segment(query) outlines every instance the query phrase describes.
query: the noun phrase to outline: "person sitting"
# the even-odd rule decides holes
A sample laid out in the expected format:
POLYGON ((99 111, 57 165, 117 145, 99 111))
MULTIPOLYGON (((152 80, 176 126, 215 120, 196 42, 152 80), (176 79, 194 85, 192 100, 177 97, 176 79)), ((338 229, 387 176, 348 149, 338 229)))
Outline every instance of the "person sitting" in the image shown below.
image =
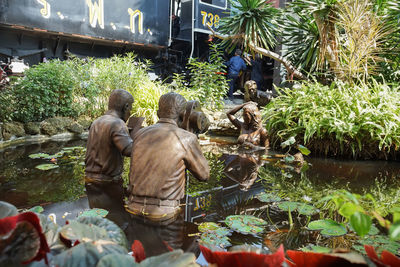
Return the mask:
POLYGON ((85 161, 85 182, 98 183, 118 183, 122 184, 123 160, 123 156, 130 156, 132 148, 132 140, 125 122, 129 119, 134 100, 133 96, 127 91, 120 89, 115 89, 111 94, 109 98, 108 111, 102 116, 94 121, 90 126, 85 161))
POLYGON ((140 129, 135 135, 133 141, 129 178, 130 184, 130 193, 126 207, 127 211, 136 216, 139 216, 161 224, 166 224, 174 221, 180 211, 180 200, 184 197, 185 189, 186 169, 190 171, 198 180, 205 181, 209 179, 210 168, 206 159, 202 153, 196 135, 179 127, 183 122, 187 102, 184 97, 176 93, 171 92, 161 96, 159 102, 158 114, 159 120, 156 124, 140 129))
POLYGON ((238 143, 246 147, 257 150, 267 149, 269 146, 268 134, 266 130, 262 125, 261 114, 257 107, 257 103, 251 102, 247 102, 233 108, 226 113, 228 118, 234 126, 240 129, 240 134, 238 138, 238 143), (243 109, 243 122, 233 116, 241 109, 243 109))

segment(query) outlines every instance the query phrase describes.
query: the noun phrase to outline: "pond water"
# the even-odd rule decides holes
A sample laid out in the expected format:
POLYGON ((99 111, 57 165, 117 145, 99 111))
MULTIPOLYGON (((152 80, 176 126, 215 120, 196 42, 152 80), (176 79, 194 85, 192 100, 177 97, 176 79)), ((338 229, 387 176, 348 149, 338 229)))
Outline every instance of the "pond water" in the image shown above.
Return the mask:
POLYGON ((124 211, 119 190, 90 185, 85 187, 83 180, 83 165, 85 140, 73 140, 66 142, 50 142, 39 144, 30 144, 0 151, 0 200, 9 202, 22 209, 38 205, 44 206, 44 213, 54 215, 58 224, 63 225, 66 220, 74 218, 84 210, 91 208, 101 208, 109 211, 107 217, 117 223, 125 232, 130 243, 137 239, 141 240, 145 248, 147 256, 156 255, 167 251, 167 244, 173 248, 181 248, 199 255, 197 242, 199 235, 198 225, 203 222, 214 222, 226 227, 225 218, 231 215, 253 215, 266 221, 263 232, 246 234, 231 231, 228 239, 230 244, 250 244, 267 249, 271 249, 283 243, 286 249, 297 249, 313 244, 324 245, 330 247, 350 247, 357 242, 357 237, 353 234, 332 238, 321 237, 318 233, 309 231, 305 227, 311 219, 320 219, 319 214, 305 216, 295 212, 285 211, 278 207, 278 202, 263 202, 256 197, 265 191, 283 200, 296 201, 312 205, 335 190, 344 189, 354 193, 364 194, 369 193, 377 200, 381 206, 388 207, 399 203, 400 195, 400 166, 399 162, 379 161, 358 161, 338 160, 306 157, 307 164, 301 164, 285 161, 284 156, 272 151, 260 153, 248 153, 239 149, 234 145, 207 145, 201 146, 211 166, 211 179, 207 184, 198 182, 189 174, 187 194, 182 203, 186 204, 179 218, 174 222, 166 226, 157 226, 132 217, 124 211), (35 167, 41 164, 50 164, 58 167, 50 170, 40 170, 35 167), (37 153, 47 153, 48 157, 37 153))

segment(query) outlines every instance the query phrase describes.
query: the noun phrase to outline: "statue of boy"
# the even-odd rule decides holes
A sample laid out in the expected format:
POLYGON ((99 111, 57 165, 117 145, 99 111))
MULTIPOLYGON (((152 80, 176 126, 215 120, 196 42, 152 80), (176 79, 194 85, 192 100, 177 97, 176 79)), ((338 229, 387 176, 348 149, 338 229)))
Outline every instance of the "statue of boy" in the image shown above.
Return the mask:
POLYGON ((233 108, 226 113, 228 118, 234 126, 240 130, 240 135, 238 138, 238 143, 244 146, 248 147, 252 149, 259 150, 265 149, 269 147, 269 143, 267 130, 262 126, 261 114, 257 107, 257 103, 251 102, 247 102, 233 108), (241 109, 243 109, 243 122, 233 116, 241 109))
POLYGON ((130 182, 130 194, 126 208, 128 212, 160 223, 171 221, 179 214, 180 208, 180 200, 184 197, 185 189, 186 168, 199 180, 204 181, 208 180, 210 169, 207 161, 201 151, 196 135, 179 127, 183 120, 185 113, 185 108, 187 103, 184 97, 176 93, 171 92, 161 96, 159 102, 159 108, 157 114, 160 120, 155 124, 140 130, 134 135, 129 176, 130 182))
POLYGON ((129 119, 134 100, 133 96, 127 91, 120 89, 115 89, 109 97, 108 110, 104 115, 97 119, 91 124, 89 132, 85 162, 86 167, 85 172, 85 182, 97 183, 112 182, 122 182, 123 162, 123 156, 130 156, 132 149, 132 140, 125 122, 129 119))

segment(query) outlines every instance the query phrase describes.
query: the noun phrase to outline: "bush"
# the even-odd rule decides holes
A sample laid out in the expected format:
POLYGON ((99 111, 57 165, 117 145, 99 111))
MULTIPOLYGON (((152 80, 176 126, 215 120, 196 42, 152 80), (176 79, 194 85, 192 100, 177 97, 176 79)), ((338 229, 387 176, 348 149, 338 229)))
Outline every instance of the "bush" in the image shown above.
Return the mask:
POLYGON ((14 119, 24 122, 31 121, 39 121, 50 117, 59 116, 73 116, 77 115, 73 107, 74 103, 73 89, 74 87, 74 79, 67 65, 57 59, 50 62, 39 64, 29 69, 25 73, 25 77, 19 80, 14 89, 14 95, 16 103, 16 111, 14 115, 14 119))
POLYGON ((400 96, 399 88, 392 88, 387 85, 374 82, 369 85, 351 86, 340 82, 334 83, 329 87, 316 83, 303 83, 291 89, 278 89, 279 95, 263 111, 266 121, 266 127, 270 131, 275 144, 292 136, 298 141, 302 142, 316 154, 351 156, 355 158, 372 158, 377 157, 384 158, 395 156, 396 152, 400 146, 400 120, 398 120, 400 96))

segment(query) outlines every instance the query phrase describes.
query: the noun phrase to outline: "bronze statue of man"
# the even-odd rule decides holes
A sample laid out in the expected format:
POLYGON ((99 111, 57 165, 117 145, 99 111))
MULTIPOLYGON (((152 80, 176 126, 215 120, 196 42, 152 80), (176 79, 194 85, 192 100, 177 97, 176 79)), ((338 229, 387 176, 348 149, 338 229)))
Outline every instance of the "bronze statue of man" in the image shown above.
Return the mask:
POLYGON ((94 121, 90 127, 89 132, 85 162, 86 167, 85 172, 85 182, 96 183, 122 182, 123 162, 123 156, 130 156, 132 149, 132 140, 125 122, 130 118, 130 114, 134 100, 133 96, 127 91, 120 89, 115 89, 111 94, 109 98, 108 111, 102 116, 94 121))
POLYGON ((185 189, 186 168, 198 179, 202 181, 208 180, 210 169, 207 161, 201 151, 196 135, 179 127, 182 123, 185 115, 186 101, 184 97, 176 93, 171 92, 161 96, 159 102, 158 114, 159 120, 156 124, 139 130, 134 136, 133 141, 129 178, 130 182, 130 194, 126 208, 128 212, 160 223, 171 221, 179 214, 180 208, 180 200, 184 197, 185 189))

